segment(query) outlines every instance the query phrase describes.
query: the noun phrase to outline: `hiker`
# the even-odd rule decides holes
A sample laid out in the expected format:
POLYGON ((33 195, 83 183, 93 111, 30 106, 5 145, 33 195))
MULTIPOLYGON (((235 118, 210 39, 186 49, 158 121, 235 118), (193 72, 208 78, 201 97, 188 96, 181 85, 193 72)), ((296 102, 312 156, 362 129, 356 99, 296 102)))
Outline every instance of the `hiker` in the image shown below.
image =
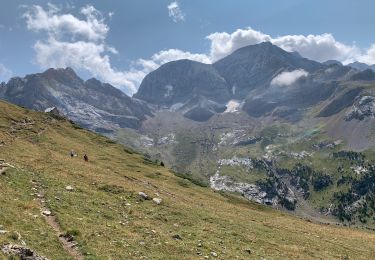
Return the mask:
POLYGON ((70 154, 70 155, 72 159, 75 155, 75 152, 72 150, 71 149, 70 154))
POLYGON ((84 154, 84 159, 87 163, 88 162, 88 158, 87 154, 84 154))

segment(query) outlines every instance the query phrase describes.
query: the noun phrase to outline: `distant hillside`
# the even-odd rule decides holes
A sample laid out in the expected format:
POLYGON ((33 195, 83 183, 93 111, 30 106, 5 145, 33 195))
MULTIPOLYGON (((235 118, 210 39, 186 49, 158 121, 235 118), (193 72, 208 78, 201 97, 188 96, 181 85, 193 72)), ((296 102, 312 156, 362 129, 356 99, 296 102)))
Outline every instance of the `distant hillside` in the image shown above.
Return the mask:
POLYGON ((366 64, 364 63, 358 62, 354 62, 347 65, 348 66, 354 68, 360 71, 364 71, 365 70, 370 69, 374 71, 375 71, 375 64, 371 65, 366 64))

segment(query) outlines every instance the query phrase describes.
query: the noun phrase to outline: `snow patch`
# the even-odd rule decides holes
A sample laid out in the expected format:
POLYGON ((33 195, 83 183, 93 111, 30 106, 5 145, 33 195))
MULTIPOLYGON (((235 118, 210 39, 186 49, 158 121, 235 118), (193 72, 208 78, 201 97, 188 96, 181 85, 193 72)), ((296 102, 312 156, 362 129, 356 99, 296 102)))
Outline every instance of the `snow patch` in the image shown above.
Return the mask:
POLYGON ((54 107, 51 107, 47 108, 43 111, 46 113, 48 113, 54 110, 56 108, 54 107))
POLYGON ((173 89, 173 86, 171 85, 166 85, 165 87, 166 91, 164 95, 165 98, 170 97, 172 93, 173 89))
POLYGON ((236 100, 230 100, 226 105, 227 108, 226 109, 224 112, 225 113, 231 113, 238 112, 239 110, 240 104, 241 103, 236 100))
POLYGON ((169 110, 174 112, 180 109, 184 104, 182 103, 176 103, 172 105, 169 109, 169 110))

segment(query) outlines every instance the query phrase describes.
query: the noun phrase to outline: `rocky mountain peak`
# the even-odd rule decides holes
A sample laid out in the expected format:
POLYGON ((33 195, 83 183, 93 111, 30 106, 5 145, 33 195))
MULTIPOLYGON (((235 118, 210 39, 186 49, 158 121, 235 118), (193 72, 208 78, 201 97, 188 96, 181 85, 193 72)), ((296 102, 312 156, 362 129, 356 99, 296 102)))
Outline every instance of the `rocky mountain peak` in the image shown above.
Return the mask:
POLYGON ((55 107, 70 119, 86 127, 99 132, 108 133, 119 127, 124 127, 137 128, 146 117, 152 115, 147 105, 141 102, 134 100, 118 89, 109 84, 101 82, 94 78, 84 81, 76 74, 74 70, 68 67, 56 69, 52 68, 40 73, 27 75, 23 78, 19 77, 13 78, 0 89, 0 98, 25 107, 36 110, 43 111, 48 108, 55 107))
POLYGON ((212 65, 189 60, 178 60, 162 65, 161 67, 147 75, 142 82, 138 91, 134 96, 135 97, 157 105, 169 107, 174 104, 179 103, 184 103, 198 94, 216 102, 225 102, 230 96, 225 79, 220 75, 212 65))

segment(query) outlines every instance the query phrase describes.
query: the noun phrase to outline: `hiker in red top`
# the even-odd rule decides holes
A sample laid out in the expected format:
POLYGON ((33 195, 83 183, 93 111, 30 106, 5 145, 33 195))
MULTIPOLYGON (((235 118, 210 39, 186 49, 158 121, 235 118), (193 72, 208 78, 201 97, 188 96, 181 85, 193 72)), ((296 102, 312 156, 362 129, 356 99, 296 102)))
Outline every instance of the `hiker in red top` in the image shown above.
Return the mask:
POLYGON ((84 154, 84 159, 87 163, 88 162, 88 158, 87 154, 84 154))

